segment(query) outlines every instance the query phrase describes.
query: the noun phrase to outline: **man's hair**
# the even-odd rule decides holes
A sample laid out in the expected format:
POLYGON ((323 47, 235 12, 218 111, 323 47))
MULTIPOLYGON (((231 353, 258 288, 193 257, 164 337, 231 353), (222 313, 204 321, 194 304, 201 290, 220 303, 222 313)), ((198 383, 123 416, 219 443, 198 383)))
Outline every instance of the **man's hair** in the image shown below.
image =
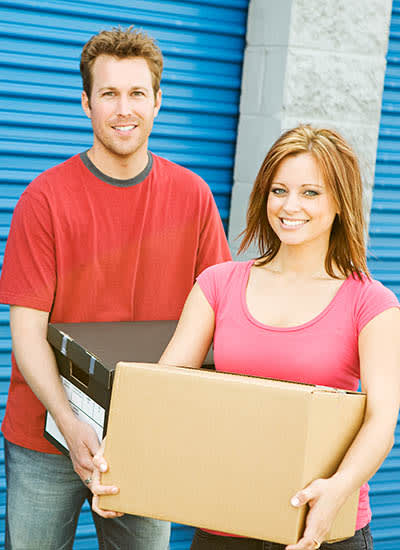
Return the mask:
POLYGON ((163 57, 160 49, 152 38, 145 33, 131 27, 124 29, 119 27, 109 30, 105 30, 91 37, 89 41, 84 45, 81 56, 80 65, 80 70, 83 84, 83 88, 86 93, 89 100, 91 95, 92 87, 92 68, 95 61, 100 55, 109 55, 120 59, 140 57, 145 59, 149 67, 152 77, 153 92, 155 97, 160 87, 160 83, 163 67, 163 57))
POLYGON ((362 273, 369 275, 366 263, 365 228, 362 200, 362 184, 357 156, 342 136, 330 129, 313 127, 309 125, 301 125, 284 133, 273 145, 267 154, 258 173, 251 193, 247 215, 247 224, 240 247, 239 253, 245 250, 255 241, 260 251, 259 265, 265 265, 275 257, 279 250, 281 242, 270 225, 267 214, 267 201, 273 179, 279 166, 285 158, 310 152, 317 163, 325 184, 331 192, 338 211, 332 226, 328 250, 325 260, 325 269, 330 276, 335 277, 334 263, 344 277, 354 273, 362 280, 362 273))

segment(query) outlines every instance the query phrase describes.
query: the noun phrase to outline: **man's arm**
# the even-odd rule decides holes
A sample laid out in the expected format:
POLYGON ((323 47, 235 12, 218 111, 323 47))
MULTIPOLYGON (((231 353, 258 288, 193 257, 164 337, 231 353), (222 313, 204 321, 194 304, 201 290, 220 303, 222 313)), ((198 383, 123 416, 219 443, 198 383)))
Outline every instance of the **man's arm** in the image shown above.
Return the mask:
POLYGON ((199 276, 207 267, 217 264, 228 261, 232 259, 231 254, 222 222, 218 209, 211 191, 207 186, 204 206, 201 211, 202 222, 198 248, 197 253, 195 277, 199 276))
POLYGON ((47 340, 47 329, 49 313, 21 306, 10 306, 10 323, 12 339, 12 345, 17 364, 26 381, 32 390, 45 407, 52 415, 57 425, 67 442, 75 471, 84 480, 90 478, 92 470, 92 457, 100 446, 95 431, 87 424, 79 420, 71 409, 59 376, 54 354, 47 340))

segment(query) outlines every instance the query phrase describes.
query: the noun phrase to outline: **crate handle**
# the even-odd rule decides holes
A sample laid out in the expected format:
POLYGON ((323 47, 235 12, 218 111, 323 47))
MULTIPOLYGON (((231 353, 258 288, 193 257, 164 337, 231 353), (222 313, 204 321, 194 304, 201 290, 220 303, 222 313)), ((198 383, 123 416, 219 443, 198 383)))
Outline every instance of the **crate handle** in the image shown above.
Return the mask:
POLYGON ((71 360, 69 360, 69 364, 70 376, 71 379, 77 382, 86 389, 88 388, 89 382, 89 374, 85 372, 74 364, 71 360))

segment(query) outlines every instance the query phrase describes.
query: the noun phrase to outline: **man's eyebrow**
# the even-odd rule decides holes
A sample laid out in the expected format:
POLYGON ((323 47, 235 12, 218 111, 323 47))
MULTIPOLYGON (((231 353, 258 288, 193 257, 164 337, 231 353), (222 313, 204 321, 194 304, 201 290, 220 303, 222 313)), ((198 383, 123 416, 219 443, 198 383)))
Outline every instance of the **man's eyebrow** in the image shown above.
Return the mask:
MULTIPOLYGON (((101 92, 105 90, 113 90, 113 91, 118 89, 116 86, 108 85, 104 86, 98 89, 98 92, 101 92)), ((148 90, 150 89, 143 85, 134 85, 129 88, 131 90, 141 90, 150 91, 148 90)))

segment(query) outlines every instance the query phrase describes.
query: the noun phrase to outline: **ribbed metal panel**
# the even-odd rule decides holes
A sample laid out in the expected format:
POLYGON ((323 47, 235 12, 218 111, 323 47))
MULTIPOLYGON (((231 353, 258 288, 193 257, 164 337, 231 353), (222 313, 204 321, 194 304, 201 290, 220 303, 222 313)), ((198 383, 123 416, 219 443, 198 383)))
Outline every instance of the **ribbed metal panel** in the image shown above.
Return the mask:
MULTIPOLYGON (((372 208, 370 226, 369 266, 374 277, 380 280, 400 297, 400 1, 394 1, 393 5, 381 117, 372 208)), ((371 482, 372 528, 376 550, 400 550, 400 419, 396 431, 396 443, 391 453, 371 482)))
MULTIPOLYGON (((111 3, 105 0, 3 0, 0 4, 0 75, 2 90, 0 97, 0 120, 5 131, 0 134, 0 258, 1 264, 13 209, 23 189, 38 173, 91 146, 91 127, 80 107, 79 55, 83 44, 98 30, 116 25, 141 27, 157 39, 165 56, 165 69, 162 82, 163 106, 155 124, 150 144, 154 152, 190 168, 203 177, 210 185, 225 225, 228 220, 233 167, 248 0, 115 0, 111 3)), ((10 353, 11 345, 8 322, 8 308, 0 305, 0 416, 3 417, 10 370, 10 353)), ((86 510, 81 516, 75 548, 88 550, 97 548, 90 513, 86 510)), ((192 530, 185 527, 174 527, 171 548, 175 550, 188 549, 192 530)), ((0 440, 1 475, 0 480, 0 548, 3 542, 5 489, 2 440, 0 440)))

